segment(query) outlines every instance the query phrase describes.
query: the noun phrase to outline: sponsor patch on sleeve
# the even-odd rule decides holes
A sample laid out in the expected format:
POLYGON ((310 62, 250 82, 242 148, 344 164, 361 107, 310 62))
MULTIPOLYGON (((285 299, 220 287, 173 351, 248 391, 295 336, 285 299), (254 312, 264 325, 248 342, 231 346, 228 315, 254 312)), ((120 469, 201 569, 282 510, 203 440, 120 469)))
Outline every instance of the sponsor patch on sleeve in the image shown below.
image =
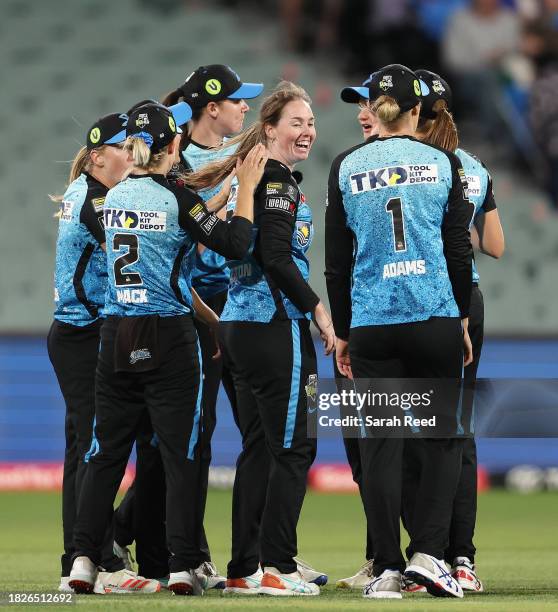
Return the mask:
POLYGON ((268 196, 266 199, 264 208, 267 210, 271 210, 284 212, 294 217, 296 210, 296 204, 290 199, 286 197, 278 197, 268 196))
POLYGON ((266 186, 266 194, 268 195, 272 195, 281 193, 283 190, 283 183, 277 182, 269 182, 266 186))
POLYGON ((73 212, 74 202, 65 200, 61 202, 60 207, 60 221, 71 221, 73 212))
POLYGON ((207 212, 204 207, 201 203, 198 203, 190 209, 189 214, 197 223, 201 222, 207 214, 207 212))
POLYGON ((217 215, 211 214, 200 224, 201 229, 205 234, 209 236, 218 222, 217 215))
POLYGON ((463 169, 459 167, 458 171, 459 177, 460 177, 463 190, 464 198, 468 199, 469 195, 468 190, 468 185, 467 178, 463 169))
POLYGON ((96 213, 99 213, 103 211, 103 209, 105 201, 105 197, 101 197, 99 198, 92 198, 91 202, 96 213))

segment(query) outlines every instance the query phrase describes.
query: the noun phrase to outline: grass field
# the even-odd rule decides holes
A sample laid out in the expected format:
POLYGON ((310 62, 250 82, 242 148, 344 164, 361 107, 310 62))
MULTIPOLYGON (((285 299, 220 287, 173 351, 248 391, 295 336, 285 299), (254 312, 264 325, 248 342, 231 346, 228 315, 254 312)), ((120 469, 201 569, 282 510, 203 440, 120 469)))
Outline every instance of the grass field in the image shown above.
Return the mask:
MULTIPOLYGON (((558 610, 558 519, 558 494, 544 493, 525 496, 498 491, 481 495, 479 502, 479 516, 476 543, 479 550, 477 564, 487 592, 480 595, 471 595, 462 600, 443 600, 424 595, 407 596, 401 601, 380 602, 362 599, 359 593, 338 591, 333 587, 336 579, 352 574, 363 561, 364 522, 357 496, 311 494, 307 496, 299 528, 299 551, 307 561, 330 575, 330 583, 317 598, 226 598, 214 591, 201 598, 177 598, 167 592, 150 596, 79 596, 78 603, 80 610, 103 610, 110 607, 118 611, 142 608, 202 610, 354 610, 372 607, 376 610, 422 610, 426 611, 465 610, 513 611, 558 610)), ((53 591, 59 579, 60 529, 59 525, 60 497, 55 493, 2 493, 0 497, 0 591, 53 591)), ((214 559, 220 569, 224 569, 228 560, 230 537, 230 492, 212 491, 209 496, 206 525, 214 559)))

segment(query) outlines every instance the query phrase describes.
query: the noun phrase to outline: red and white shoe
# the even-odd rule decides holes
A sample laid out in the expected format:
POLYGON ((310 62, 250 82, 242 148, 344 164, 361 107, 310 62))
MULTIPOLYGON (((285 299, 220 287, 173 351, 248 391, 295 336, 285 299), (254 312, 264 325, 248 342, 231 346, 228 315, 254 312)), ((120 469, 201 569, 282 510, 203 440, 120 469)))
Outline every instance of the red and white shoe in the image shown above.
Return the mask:
POLYGON ((473 563, 466 557, 458 557, 454 559, 452 566, 451 573, 453 577, 460 585, 463 591, 478 593, 483 592, 484 588, 482 583, 476 574, 475 567, 473 563))
POLYGON ((419 584, 408 578, 403 575, 401 579, 401 591, 404 593, 414 594, 417 593, 423 593, 427 592, 425 587, 419 584))
POLYGON ((287 574, 283 574, 273 567, 266 567, 262 578, 260 590, 261 594, 276 596, 312 596, 319 595, 320 589, 316 584, 305 581, 301 574, 298 570, 292 573, 287 574))
POLYGON ((167 586, 168 590, 172 591, 176 595, 181 595, 185 596, 194 595, 203 595, 204 591, 203 587, 196 575, 194 570, 190 571, 187 570, 183 571, 170 573, 167 586))
POLYGON ((68 586, 73 589, 75 593, 82 594, 89 594, 93 593, 94 588, 98 572, 97 568, 93 562, 88 557, 80 556, 75 559, 73 563, 68 582, 68 586))
POLYGON ((94 593, 99 594, 124 594, 135 593, 148 594, 160 592, 161 588, 161 584, 157 580, 145 578, 130 570, 125 569, 115 572, 99 572, 94 587, 94 593))
POLYGON ((222 594, 233 594, 250 596, 251 595, 258 595, 260 592, 260 588, 263 576, 262 570, 258 567, 257 571, 251 575, 241 578, 227 578, 225 587, 222 594))

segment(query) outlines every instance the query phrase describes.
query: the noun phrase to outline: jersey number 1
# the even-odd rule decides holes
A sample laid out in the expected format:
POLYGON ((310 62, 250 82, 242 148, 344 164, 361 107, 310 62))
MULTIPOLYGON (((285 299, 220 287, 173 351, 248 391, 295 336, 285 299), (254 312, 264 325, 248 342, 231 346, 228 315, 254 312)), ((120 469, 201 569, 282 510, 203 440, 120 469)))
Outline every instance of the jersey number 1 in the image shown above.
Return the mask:
POLYGON ((117 287, 122 286, 141 285, 143 282, 141 275, 135 272, 123 272, 123 269, 137 262, 139 258, 139 254, 138 237, 134 234, 122 234, 118 233, 114 235, 113 244, 113 251, 120 252, 123 247, 128 247, 127 251, 114 261, 114 270, 115 284, 117 287))
POLYGON ((401 252, 406 251, 406 243, 403 210, 402 202, 400 198, 391 198, 386 205, 386 211, 390 213, 392 217, 392 222, 394 246, 394 250, 397 252, 401 252))

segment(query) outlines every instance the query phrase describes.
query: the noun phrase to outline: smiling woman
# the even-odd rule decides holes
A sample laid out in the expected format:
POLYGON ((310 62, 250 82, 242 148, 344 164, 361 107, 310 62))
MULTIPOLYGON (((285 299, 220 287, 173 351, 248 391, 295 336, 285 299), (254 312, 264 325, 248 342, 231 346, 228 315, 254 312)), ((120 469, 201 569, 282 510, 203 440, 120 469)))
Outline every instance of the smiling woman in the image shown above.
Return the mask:
MULTIPOLYGON (((295 558, 297 551, 296 527, 305 494, 307 474, 316 454, 316 441, 306 436, 306 385, 317 380, 316 355, 310 332, 310 318, 314 320, 320 331, 327 354, 333 349, 333 328, 327 311, 308 283, 309 265, 306 256, 313 234, 311 215, 292 173, 295 164, 307 159, 316 135, 310 99, 304 89, 290 82, 282 82, 263 102, 258 121, 231 143, 238 143, 237 151, 228 159, 211 165, 189 177, 189 183, 199 189, 214 185, 224 178, 255 143, 263 143, 270 157, 254 196, 254 223, 252 245, 243 260, 230 262, 231 276, 228 299, 221 318, 226 359, 232 364, 237 397, 237 418, 243 441, 243 450, 237 462, 233 501, 233 545, 226 592, 277 595, 318 595, 319 589, 295 558), (264 571, 263 577, 258 567, 260 560, 264 571)), ((227 205, 231 214, 235 207, 234 194, 227 205)))

